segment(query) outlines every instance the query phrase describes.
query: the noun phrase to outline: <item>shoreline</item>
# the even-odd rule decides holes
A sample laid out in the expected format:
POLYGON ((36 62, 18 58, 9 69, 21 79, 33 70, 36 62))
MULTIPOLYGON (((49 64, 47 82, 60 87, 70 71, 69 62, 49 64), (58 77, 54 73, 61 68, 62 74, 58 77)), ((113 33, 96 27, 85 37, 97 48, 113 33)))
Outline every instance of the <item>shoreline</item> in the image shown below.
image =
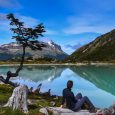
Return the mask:
MULTIPOLYGON (((43 65, 46 66, 50 66, 54 65, 58 66, 62 65, 60 66, 107 66, 111 65, 114 66, 115 64, 115 63, 89 63, 91 64, 87 63, 74 63, 76 64, 70 63, 60 63, 62 64, 56 63, 50 63, 52 64, 47 63, 39 64, 41 63, 37 64, 32 63, 34 64, 24 64, 24 66, 30 66, 28 65, 33 66, 39 66, 43 65)), ((1 68, 3 66, 18 66, 21 65, 17 63, 13 64, 9 64, 5 63, 7 64, 0 64, 1 68)))

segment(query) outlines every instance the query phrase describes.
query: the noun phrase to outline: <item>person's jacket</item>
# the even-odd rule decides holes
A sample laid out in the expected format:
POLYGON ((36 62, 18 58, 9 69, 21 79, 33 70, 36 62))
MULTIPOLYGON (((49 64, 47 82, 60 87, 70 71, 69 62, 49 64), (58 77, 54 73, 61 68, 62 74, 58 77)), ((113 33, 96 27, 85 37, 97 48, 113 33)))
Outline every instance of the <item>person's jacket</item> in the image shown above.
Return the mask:
POLYGON ((61 95, 63 95, 62 102, 62 106, 65 102, 66 103, 66 107, 70 109, 73 109, 75 107, 75 103, 78 101, 75 99, 75 97, 72 91, 70 90, 72 89, 66 88, 63 90, 63 94, 61 95))

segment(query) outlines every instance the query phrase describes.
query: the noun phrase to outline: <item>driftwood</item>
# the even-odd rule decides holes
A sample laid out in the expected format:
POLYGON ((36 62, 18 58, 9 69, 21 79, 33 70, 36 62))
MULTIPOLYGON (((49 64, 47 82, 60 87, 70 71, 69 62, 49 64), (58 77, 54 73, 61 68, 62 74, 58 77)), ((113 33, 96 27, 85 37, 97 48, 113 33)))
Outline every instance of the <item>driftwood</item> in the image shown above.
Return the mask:
POLYGON ((17 77, 18 75, 17 71, 16 73, 11 73, 13 72, 9 71, 7 72, 7 76, 5 80, 5 83, 8 83, 10 78, 13 77, 17 77))
POLYGON ((40 95, 48 97, 51 97, 51 89, 49 89, 48 92, 40 93, 40 95))
POLYGON ((28 94, 28 90, 27 86, 23 85, 21 86, 19 86, 14 89, 12 94, 7 103, 7 104, 4 105, 4 107, 11 107, 14 109, 12 110, 17 109, 18 109, 25 113, 28 113, 27 98, 28 94))
MULTIPOLYGON (((11 85, 11 86, 15 87, 20 86, 16 83, 11 82, 13 81, 8 81, 7 84, 11 85)), ((0 76, 0 81, 1 81, 6 84, 6 80, 3 76, 0 76)))
POLYGON ((40 91, 42 84, 41 82, 34 91, 32 87, 30 88, 30 92, 38 94, 40 94, 40 91))

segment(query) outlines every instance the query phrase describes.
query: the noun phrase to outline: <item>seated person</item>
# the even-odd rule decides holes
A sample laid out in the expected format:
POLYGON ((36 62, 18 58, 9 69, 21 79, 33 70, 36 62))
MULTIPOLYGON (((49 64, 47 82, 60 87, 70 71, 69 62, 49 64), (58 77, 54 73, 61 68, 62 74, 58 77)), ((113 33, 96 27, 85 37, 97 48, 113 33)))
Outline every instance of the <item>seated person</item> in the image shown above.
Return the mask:
POLYGON ((77 111, 81 109, 81 108, 84 104, 88 105, 88 106, 92 113, 93 112, 95 111, 95 107, 94 106, 88 98, 87 96, 82 97, 82 94, 80 93, 77 94, 75 98, 73 91, 72 93, 71 89, 73 85, 73 81, 69 80, 67 83, 67 88, 64 89, 63 92, 62 104, 61 107, 65 106, 64 105, 64 103, 66 103, 66 107, 69 109, 74 110, 72 111, 77 111))

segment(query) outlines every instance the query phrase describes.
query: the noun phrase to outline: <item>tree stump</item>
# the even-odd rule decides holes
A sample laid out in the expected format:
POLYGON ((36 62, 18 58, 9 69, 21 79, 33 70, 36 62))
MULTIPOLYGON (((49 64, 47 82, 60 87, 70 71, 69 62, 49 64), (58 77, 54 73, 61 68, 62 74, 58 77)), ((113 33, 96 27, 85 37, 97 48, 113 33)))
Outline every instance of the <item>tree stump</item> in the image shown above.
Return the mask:
POLYGON ((4 107, 11 107, 14 109, 12 110, 17 109, 18 109, 25 113, 28 113, 27 98, 28 94, 28 90, 27 86, 23 85, 16 87, 13 91, 12 95, 9 99, 7 103, 7 104, 4 105, 4 107))

